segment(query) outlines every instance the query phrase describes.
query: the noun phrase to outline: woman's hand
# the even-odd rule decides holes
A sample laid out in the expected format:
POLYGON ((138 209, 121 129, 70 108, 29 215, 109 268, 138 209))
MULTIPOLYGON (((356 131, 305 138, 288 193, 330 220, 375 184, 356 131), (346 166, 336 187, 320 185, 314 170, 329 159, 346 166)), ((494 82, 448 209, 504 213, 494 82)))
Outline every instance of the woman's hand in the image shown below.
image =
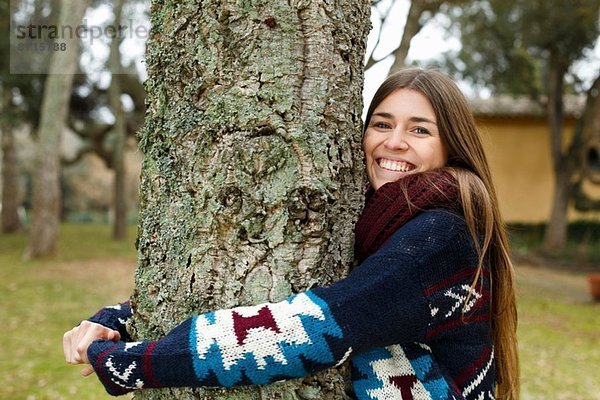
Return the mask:
MULTIPOLYGON (((99 339, 105 339, 114 341, 118 341, 121 337, 119 332, 106 327, 100 324, 88 321, 83 321, 82 323, 64 334, 63 339, 63 349, 66 362, 72 364, 89 364, 87 353, 87 349, 92 342, 99 339)), ((94 372, 93 368, 89 365, 80 372, 84 376, 89 376, 94 372)))

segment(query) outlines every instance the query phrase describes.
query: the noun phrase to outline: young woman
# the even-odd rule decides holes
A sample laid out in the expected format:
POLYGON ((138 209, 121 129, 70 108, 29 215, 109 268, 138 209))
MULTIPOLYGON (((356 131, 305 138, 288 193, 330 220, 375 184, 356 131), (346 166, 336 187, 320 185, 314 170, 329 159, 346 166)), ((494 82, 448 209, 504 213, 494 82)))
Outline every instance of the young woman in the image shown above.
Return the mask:
POLYGON ((124 327, 132 313, 128 303, 105 309, 64 335, 64 349, 67 362, 91 364, 81 373, 88 375, 95 371, 109 393, 116 395, 143 388, 194 386, 229 386, 264 383, 303 376, 351 360, 353 385, 356 399, 518 399, 519 385, 514 280, 507 242, 489 169, 474 121, 464 96, 450 78, 436 71, 409 69, 390 76, 379 88, 368 110, 363 147, 370 186, 365 207, 356 227, 356 256, 360 264, 346 278, 326 288, 314 288, 277 303, 221 310, 189 318, 159 341, 131 342, 124 327))

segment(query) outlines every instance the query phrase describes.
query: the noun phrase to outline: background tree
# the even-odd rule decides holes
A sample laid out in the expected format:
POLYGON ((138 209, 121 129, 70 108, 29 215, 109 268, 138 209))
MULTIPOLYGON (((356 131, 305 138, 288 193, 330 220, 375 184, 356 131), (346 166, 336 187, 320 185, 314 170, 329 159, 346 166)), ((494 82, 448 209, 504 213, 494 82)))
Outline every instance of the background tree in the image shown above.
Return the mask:
POLYGON ((2 156, 2 196, 0 204, 1 206, 1 229, 2 233, 12 233, 20 230, 22 226, 18 211, 20 205, 19 172, 12 121, 4 111, 11 107, 12 96, 9 88, 1 87, 0 91, 2 103, 0 107, 0 113, 4 115, 0 119, 1 144, 2 156))
MULTIPOLYGON (((68 41, 65 52, 55 51, 50 58, 49 75, 45 82, 40 119, 36 166, 33 178, 32 223, 29 243, 25 253, 26 259, 55 254, 58 235, 60 216, 60 185, 59 181, 60 171, 60 137, 66 123, 73 76, 77 70, 79 47, 78 39, 68 41)), ((82 20, 88 5, 88 1, 84 0, 73 3, 67 0, 62 0, 60 8, 59 26, 77 26, 82 20)))
POLYGON ((97 26, 106 32, 106 41, 98 40, 93 45, 99 47, 106 45, 109 49, 109 56, 104 64, 103 60, 89 61, 95 58, 95 51, 85 48, 81 58, 89 60, 81 66, 83 74, 76 75, 70 105, 69 128, 76 133, 80 142, 77 151, 68 159, 63 158, 62 165, 73 165, 81 162, 85 155, 93 154, 101 159, 114 172, 111 208, 113 212, 113 239, 125 240, 128 214, 126 156, 127 147, 133 142, 133 138, 142 124, 145 111, 145 93, 140 74, 132 60, 125 61, 120 49, 124 42, 140 33, 132 30, 143 27, 136 24, 133 29, 131 23, 140 18, 140 10, 145 1, 135 0, 121 0, 109 2, 102 0, 94 0, 90 12, 92 16, 98 13, 112 12, 113 16, 109 21, 98 21, 97 26), (106 85, 105 80, 97 77, 104 74, 110 76, 110 85, 106 85), (108 109, 113 118, 106 118, 108 109), (125 31, 120 31, 120 27, 125 27, 125 31), (128 106, 123 105, 123 101, 127 102, 128 106), (116 35, 109 34, 116 31, 116 35))
MULTIPOLYGON (((8 233, 16 231, 21 228, 21 224, 18 214, 19 199, 18 192, 18 176, 16 158, 16 154, 12 124, 9 109, 12 105, 12 96, 11 89, 8 83, 9 71, 10 67, 8 57, 3 57, 0 61, 0 129, 1 139, 2 161, 1 172, 2 170, 2 197, 0 201, 1 209, 1 229, 2 233, 8 233)), ((0 54, 9 54, 9 29, 10 17, 9 4, 5 2, 0 5, 0 54)))
MULTIPOLYGON (((59 0, 37 0, 32 2, 20 1, 2 3, 0 27, 5 34, 0 39, 0 48, 4 49, 7 56, 0 61, 1 70, 0 81, 4 101, 0 118, 6 132, 3 138, 4 163, 2 184, 3 188, 3 231, 13 231, 18 222, 17 209, 23 205, 25 211, 29 211, 31 191, 24 196, 23 177, 32 175, 31 166, 23 160, 17 159, 17 153, 25 152, 13 138, 13 131, 8 128, 19 129, 30 136, 33 141, 37 141, 41 121, 40 112, 47 76, 48 52, 18 52, 14 47, 10 58, 9 55, 11 33, 9 29, 9 22, 24 26, 54 26, 58 24, 59 0), (9 66, 14 70, 11 74, 9 66)), ((73 77, 73 89, 69 95, 68 124, 71 131, 77 134, 80 142, 75 153, 60 154, 60 167, 80 163, 86 154, 95 153, 106 163, 107 167, 114 169, 115 151, 122 142, 115 126, 124 126, 128 137, 134 136, 142 122, 145 108, 144 101, 145 95, 138 71, 131 65, 120 68, 113 82, 119 85, 123 95, 127 97, 134 106, 122 111, 121 122, 108 121, 102 117, 107 109, 111 109, 107 86, 91 75, 85 65, 73 77)), ((126 216, 121 205, 115 214, 116 236, 120 235, 126 223, 126 216)), ((113 8, 113 4, 104 0, 94 0, 89 8, 93 11, 102 8, 113 8)), ((123 183, 122 168, 116 168, 116 180, 123 183)), ((61 204, 61 218, 66 215, 68 203, 61 204)), ((86 48, 85 60, 92 57, 90 50, 86 48)), ((65 182, 61 174, 61 191, 65 190, 65 182)), ((95 40, 94 45, 102 46, 102 38, 95 40)), ((107 62, 106 71, 110 70, 107 62)), ((131 2, 137 5, 140 1, 131 2)))
MULTIPOLYGON (((394 56, 394 61, 389 71, 390 74, 404 67, 412 39, 420 32, 427 22, 433 18, 438 12, 446 12, 451 7, 460 6, 469 0, 410 0, 409 8, 399 45, 389 54, 379 59, 375 59, 373 55, 382 37, 383 31, 380 27, 376 44, 368 58, 364 69, 367 70, 377 63, 391 56, 394 56)), ((393 6, 401 0, 393 0, 388 3, 388 7, 381 11, 379 10, 385 2, 382 0, 373 1, 373 9, 379 16, 381 26, 388 23, 398 24, 398 21, 394 21, 390 13, 393 6)))
POLYGON ((566 143, 563 126, 564 116, 563 97, 569 93, 581 93, 583 89, 574 67, 575 63, 585 58, 598 38, 600 1, 594 0, 559 0, 551 2, 540 0, 519 0, 508 2, 499 0, 472 1, 460 9, 455 9, 454 18, 460 32, 462 47, 456 61, 453 54, 448 59, 458 76, 476 86, 488 88, 494 93, 526 94, 543 104, 547 111, 555 184, 552 209, 546 229, 543 248, 548 252, 557 252, 564 248, 567 236, 567 210, 572 180, 581 158, 572 156, 576 149, 568 147, 576 142, 566 143))
POLYGON ((571 155, 582 162, 575 177, 573 187, 573 195, 575 208, 580 211, 595 211, 600 210, 600 199, 593 199, 586 192, 584 188, 585 183, 600 184, 600 74, 600 70, 598 76, 593 83, 587 93, 586 105, 583 114, 578 122, 574 139, 574 144, 570 146, 573 151, 571 155))
MULTIPOLYGON (((115 173, 114 180, 114 215, 113 237, 119 240, 124 240, 126 237, 127 219, 127 208, 125 183, 126 175, 124 155, 126 143, 126 122, 123 107, 121 103, 121 97, 122 91, 120 81, 117 76, 122 72, 120 52, 119 48, 121 43, 120 37, 117 36, 112 39, 110 48, 109 67, 109 71, 111 71, 111 82, 108 91, 109 101, 115 120, 113 128, 115 140, 113 148, 112 167, 115 173)), ((114 9, 114 26, 120 26, 122 10, 124 4, 124 0, 115 0, 114 9)))
MULTIPOLYGON (((345 274, 352 260, 353 226, 361 205, 364 183, 361 147, 361 99, 365 42, 369 26, 370 0, 302 1, 257 0, 245 2, 179 1, 153 1, 151 11, 153 31, 148 44, 147 61, 149 76, 147 87, 149 110, 139 144, 145 155, 142 175, 141 202, 133 329, 134 337, 150 339, 159 337, 190 315, 224 307, 282 300, 292 293, 329 283, 345 274)), ((344 399, 344 379, 334 370, 298 381, 236 390, 174 390, 138 392, 135 398, 292 399, 344 399)))
MULTIPOLYGON (((11 73, 11 62, 14 58, 9 56, 11 51, 10 35, 10 27, 13 17, 10 2, 3 2, 0 6, 0 52, 5 55, 0 60, 0 130, 2 134, 2 232, 7 233, 18 231, 21 227, 18 211, 23 199, 23 191, 19 186, 21 167, 17 154, 18 150, 15 138, 14 131, 29 123, 34 131, 38 121, 45 75, 41 74, 27 74, 23 75, 11 73)), ((38 1, 33 4, 33 9, 29 16, 31 22, 40 25, 51 25, 56 19, 56 13, 42 13, 43 8, 52 9, 53 0, 38 1)), ((31 64, 35 62, 35 58, 30 58, 31 53, 25 53, 20 55, 24 64, 31 64)))

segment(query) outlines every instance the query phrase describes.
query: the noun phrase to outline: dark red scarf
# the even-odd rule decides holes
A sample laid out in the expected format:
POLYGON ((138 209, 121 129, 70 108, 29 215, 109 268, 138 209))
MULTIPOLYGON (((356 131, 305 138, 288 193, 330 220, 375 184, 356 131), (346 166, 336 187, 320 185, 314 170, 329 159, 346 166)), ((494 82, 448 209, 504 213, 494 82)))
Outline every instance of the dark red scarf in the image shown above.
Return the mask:
POLYGON ((355 227, 355 256, 359 263, 378 250, 396 230, 421 211, 436 208, 445 208, 457 211, 461 210, 458 185, 455 178, 446 170, 435 170, 428 172, 410 175, 398 181, 385 184, 375 191, 371 188, 367 193, 365 207, 355 227))

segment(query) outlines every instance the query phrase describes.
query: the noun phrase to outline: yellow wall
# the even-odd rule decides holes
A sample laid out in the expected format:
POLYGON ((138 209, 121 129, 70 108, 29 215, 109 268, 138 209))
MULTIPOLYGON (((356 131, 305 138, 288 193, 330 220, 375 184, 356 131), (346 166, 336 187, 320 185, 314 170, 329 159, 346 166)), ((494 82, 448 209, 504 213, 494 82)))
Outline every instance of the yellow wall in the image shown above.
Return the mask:
MULTIPOLYGON (((506 222, 538 223, 546 221, 550 213, 554 183, 553 178, 548 128, 544 119, 520 118, 480 117, 478 121, 479 127, 483 136, 484 144, 496 186, 502 213, 506 222)), ((600 213, 588 213, 582 214, 571 210, 569 214, 569 220, 584 219, 600 219, 600 213)), ((600 198, 600 186, 595 186, 588 192, 596 198, 600 198)), ((573 133, 575 121, 571 120, 566 123, 565 128, 568 133, 573 133)))

